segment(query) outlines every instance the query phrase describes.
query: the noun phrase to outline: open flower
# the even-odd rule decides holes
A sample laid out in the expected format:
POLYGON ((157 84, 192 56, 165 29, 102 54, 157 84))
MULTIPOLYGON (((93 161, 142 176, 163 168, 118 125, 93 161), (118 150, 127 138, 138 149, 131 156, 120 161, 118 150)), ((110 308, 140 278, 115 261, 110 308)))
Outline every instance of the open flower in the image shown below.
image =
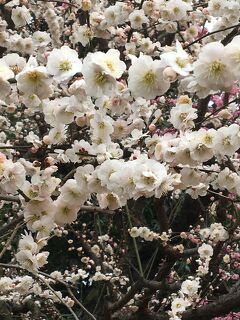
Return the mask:
MULTIPOLYGON (((7 64, 7 66, 11 69, 14 74, 17 74, 23 70, 26 65, 26 59, 20 56, 16 53, 9 53, 0 60, 7 64)), ((14 77, 14 76, 11 72, 10 78, 14 77)), ((1 68, 0 66, 0 70, 1 72, 1 68)))
POLYGON ((164 67, 161 61, 157 60, 154 61, 150 56, 142 55, 138 58, 133 57, 132 65, 129 69, 128 85, 134 97, 142 97, 146 99, 153 99, 161 95, 167 91, 170 87, 170 83, 163 78, 163 69, 164 67))
POLYGON ((191 297, 192 297, 197 294, 197 292, 200 286, 199 285, 199 281, 195 280, 190 280, 188 279, 184 281, 181 286, 181 291, 185 294, 191 297))
POLYGON ((35 47, 45 47, 51 42, 51 38, 49 34, 47 32, 43 31, 37 31, 33 33, 33 43, 35 47))
POLYGON ((47 73, 47 72, 46 68, 42 66, 38 66, 37 62, 35 58, 31 57, 28 62, 26 66, 21 72, 17 74, 16 78, 17 82, 17 86, 20 91, 28 95, 35 94, 41 99, 44 99, 50 96, 52 92, 51 86, 52 82, 52 80, 47 73))
POLYGON ((145 15, 144 10, 142 9, 140 10, 135 10, 129 15, 129 19, 131 24, 131 27, 134 29, 141 29, 143 25, 144 24, 148 22, 149 20, 145 15))
POLYGON ((83 74, 86 84, 86 92, 90 95, 96 97, 100 97, 104 95, 111 96, 115 93, 117 86, 116 79, 119 79, 122 75, 126 68, 126 64, 119 59, 120 51, 113 49, 111 49, 106 53, 101 52, 89 53, 83 62, 82 74, 83 74))
POLYGON ((73 34, 71 39, 73 43, 73 44, 77 44, 79 42, 85 47, 90 41, 92 39, 94 35, 93 31, 86 25, 78 26, 80 25, 73 25, 73 34))
POLYGON ((59 197, 55 202, 54 204, 56 205, 57 209, 55 216, 55 221, 59 226, 63 226, 65 224, 69 224, 76 220, 77 219, 77 215, 80 206, 76 206, 75 202, 74 204, 64 201, 66 200, 61 197, 59 197))
POLYGON ((171 306, 171 310, 172 308, 173 313, 177 313, 185 311, 186 307, 189 306, 189 302, 186 300, 182 298, 175 298, 172 303, 171 306))
POLYGON ((3 61, 0 61, 0 76, 3 80, 7 80, 11 78, 14 78, 14 74, 12 70, 9 67, 6 62, 1 59, 3 61))
POLYGON ((31 21, 31 15, 28 9, 24 6, 17 6, 17 7, 12 9, 12 13, 11 18, 14 23, 16 27, 22 27, 24 26, 31 21))
POLYGON ((176 106, 171 109, 170 114, 170 118, 169 120, 173 125, 176 129, 183 130, 189 129, 194 127, 194 123, 193 120, 197 118, 197 114, 196 109, 193 108, 191 102, 186 102, 185 104, 184 100, 182 103, 178 103, 176 106))
POLYGON ((174 71, 180 75, 185 76, 189 75, 189 72, 192 71, 192 66, 191 64, 189 55, 184 51, 179 41, 176 41, 176 52, 172 52, 174 51, 163 53, 161 56, 162 61, 168 66, 172 68, 174 71))
POLYGON ((53 75, 55 80, 59 82, 63 81, 68 80, 74 75, 79 72, 81 72, 82 64, 82 63, 78 57, 77 51, 76 51, 72 49, 67 46, 63 46, 59 49, 53 49, 48 58, 47 67, 47 71, 52 75, 53 75))
POLYGON ((211 257, 213 254, 213 250, 212 246, 204 243, 203 245, 198 248, 198 252, 200 256, 200 258, 206 259, 207 257, 207 259, 211 257))
POLYGON ((86 84, 86 92, 91 96, 96 97, 100 97, 104 95, 110 96, 114 95, 116 91, 116 87, 117 83, 114 77, 108 73, 104 67, 100 65, 93 62, 88 63, 85 59, 83 66, 82 73, 83 73, 86 84))
POLYGON ((234 81, 234 74, 232 71, 232 66, 229 62, 229 58, 228 58, 226 50, 222 43, 216 42, 212 42, 203 47, 200 53, 197 61, 193 64, 194 74, 198 83, 200 86, 208 88, 212 90, 225 90, 230 88, 234 81))

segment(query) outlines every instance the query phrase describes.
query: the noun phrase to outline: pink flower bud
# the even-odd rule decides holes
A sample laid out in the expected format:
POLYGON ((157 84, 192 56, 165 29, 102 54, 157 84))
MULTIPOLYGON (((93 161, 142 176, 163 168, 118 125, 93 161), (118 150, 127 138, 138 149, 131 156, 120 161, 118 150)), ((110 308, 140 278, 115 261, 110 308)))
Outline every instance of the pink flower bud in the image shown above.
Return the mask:
POLYGON ((151 123, 148 128, 149 128, 149 131, 152 132, 156 130, 156 128, 155 124, 151 123))

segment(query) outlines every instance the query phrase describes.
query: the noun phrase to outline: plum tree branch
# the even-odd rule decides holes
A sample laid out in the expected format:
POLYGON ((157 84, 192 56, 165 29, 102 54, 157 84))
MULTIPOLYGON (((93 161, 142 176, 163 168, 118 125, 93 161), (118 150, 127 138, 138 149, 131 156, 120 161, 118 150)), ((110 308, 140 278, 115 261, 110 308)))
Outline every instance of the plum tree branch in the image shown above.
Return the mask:
POLYGON ((81 308, 92 320, 96 320, 96 319, 84 306, 80 301, 76 298, 71 289, 72 286, 62 280, 56 279, 44 272, 38 271, 38 273, 33 273, 18 265, 14 265, 6 263, 0 263, 0 267, 7 268, 13 268, 17 269, 24 270, 31 273, 34 277, 36 277, 46 285, 56 296, 69 310, 72 314, 76 320, 80 320, 79 319, 73 310, 57 295, 56 295, 55 291, 41 276, 41 275, 61 284, 65 286, 66 287, 69 294, 72 298, 76 304, 78 304, 81 308))
POLYGON ((203 39, 207 37, 220 32, 229 30, 234 28, 238 28, 240 25, 240 23, 236 24, 232 26, 228 27, 218 30, 213 31, 206 34, 195 40, 183 48, 185 49, 189 48, 191 46, 196 43, 197 43, 203 39))
POLYGON ((220 297, 216 300, 213 302, 196 309, 188 310, 183 314, 182 319, 185 320, 210 320, 214 317, 216 316, 220 316, 228 313, 233 310, 237 307, 239 307, 240 297, 240 290, 236 291, 236 292, 224 295, 220 297))

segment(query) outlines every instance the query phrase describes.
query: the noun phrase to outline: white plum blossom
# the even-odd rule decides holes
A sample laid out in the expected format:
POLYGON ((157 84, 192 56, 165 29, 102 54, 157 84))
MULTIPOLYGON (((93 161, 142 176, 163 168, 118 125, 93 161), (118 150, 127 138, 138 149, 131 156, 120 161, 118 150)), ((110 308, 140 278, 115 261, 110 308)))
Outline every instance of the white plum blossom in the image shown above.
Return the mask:
POLYGON ((29 95, 33 94, 37 95, 39 99, 44 99, 49 97, 52 93, 51 84, 52 84, 52 80, 48 74, 46 68, 43 66, 38 66, 35 58, 30 58, 27 64, 23 70, 19 73, 16 75, 17 85, 18 89, 25 94, 29 95))
POLYGON ((86 190, 81 190, 76 180, 74 179, 70 179, 61 187, 60 192, 61 190, 61 196, 64 201, 71 204, 71 205, 75 204, 77 206, 81 206, 86 200, 86 190))
MULTIPOLYGON (((15 53, 8 53, 7 55, 3 57, 0 61, 1 61, 5 62, 15 75, 16 74, 17 74, 23 70, 26 65, 26 59, 20 56, 19 54, 15 53)), ((1 64, 0 65, 0 74, 2 77, 1 73, 1 70, 3 70, 1 64)), ((12 74, 9 76, 12 77, 12 74)), ((6 77, 5 75, 4 79, 6 77)))
POLYGON ((189 129, 194 127, 194 121, 197 117, 197 110, 193 108, 190 100, 186 98, 187 99, 179 99, 179 101, 176 105, 176 106, 171 109, 170 114, 170 118, 169 120, 173 125, 176 129, 183 130, 189 129))
POLYGON ((34 46, 39 47, 44 47, 48 45, 51 41, 51 37, 50 36, 47 32, 41 31, 37 31, 33 33, 33 42, 34 46))
POLYGON ((3 59, 0 59, 3 61, 0 61, 0 78, 3 80, 7 80, 13 78, 14 78, 14 73, 11 69, 3 59))
POLYGON ((116 81, 114 77, 108 73, 107 73, 106 69, 102 66, 93 62, 90 58, 86 57, 83 63, 83 67, 82 72, 83 73, 86 84, 86 92, 91 96, 96 97, 100 97, 103 95, 110 95, 110 96, 114 95, 114 94, 116 90, 116 81))
POLYGON ((144 26, 142 25, 148 23, 149 19, 146 16, 143 9, 139 10, 134 10, 129 16, 129 20, 133 29, 140 29, 144 26))
POLYGON ((25 235, 22 235, 22 239, 19 242, 19 250, 16 256, 17 261, 21 264, 22 267, 32 272, 35 272, 44 265, 47 264, 47 260, 49 253, 48 251, 39 252, 41 249, 46 243, 39 241, 41 242, 35 242, 33 238, 30 234, 28 236, 27 232, 25 235))
POLYGON ((104 209, 107 208, 111 210, 114 210, 121 207, 125 203, 121 203, 121 202, 117 194, 112 193, 108 193, 104 194, 105 193, 98 195, 98 199, 100 207, 104 209))
POLYGON ((170 88, 170 83, 163 78, 163 66, 162 62, 158 60, 153 60, 150 56, 142 55, 138 58, 132 58, 132 64, 129 70, 129 74, 128 85, 131 92, 134 97, 142 97, 146 99, 153 99, 157 97, 155 96, 160 96, 166 92, 170 88))
POLYGON ((48 57, 47 66, 46 66, 48 73, 49 73, 54 76, 54 79, 59 82, 68 80, 77 73, 81 72, 82 64, 82 63, 78 57, 78 55, 76 51, 72 49, 67 46, 63 46, 59 49, 53 49, 50 53, 48 57))
POLYGON ((182 283, 181 287, 181 291, 188 296, 190 296, 190 298, 193 298, 197 293, 200 286, 199 281, 195 280, 188 280, 190 279, 186 280, 182 283))
POLYGON ((76 220, 77 219, 77 215, 81 204, 73 203, 69 202, 69 199, 67 202, 63 197, 59 197, 55 202, 54 205, 58 208, 56 213, 55 216, 55 221, 58 225, 62 226, 65 224, 69 224, 76 220))
POLYGON ((216 42, 212 42, 203 47, 198 57, 198 59, 193 65, 193 69, 196 80, 200 86, 214 90, 226 90, 230 88, 234 81, 234 74, 235 73, 231 72, 232 66, 228 57, 227 52, 225 48, 222 43, 216 42))
POLYGON ((28 9, 24 5, 22 6, 17 6, 17 7, 12 9, 12 13, 11 18, 17 28, 19 27, 23 27, 24 26, 31 21, 32 18, 30 13, 28 9))
POLYGON ((192 66, 189 55, 186 52, 182 47, 179 41, 176 41, 176 52, 171 51, 161 54, 161 59, 166 65, 170 67, 178 74, 182 76, 187 76, 192 70, 192 66))
POLYGON ((164 10, 164 14, 168 20, 178 21, 179 20, 186 19, 187 14, 187 10, 191 10, 192 7, 191 6, 188 2, 189 1, 177 0, 171 0, 166 3, 166 7, 164 10))
POLYGON ((198 248, 198 252, 200 256, 200 258, 209 259, 212 257, 213 253, 213 249, 211 245, 207 244, 203 243, 205 244, 203 244, 198 248))
POLYGON ((171 307, 172 311, 175 315, 175 313, 180 313, 186 310, 186 307, 189 306, 189 302, 186 300, 182 298, 175 298, 172 302, 171 307))
POLYGON ((232 171, 228 168, 224 168, 219 174, 216 181, 220 189, 226 188, 228 191, 233 192, 239 195, 240 193, 240 184, 239 186, 240 181, 240 177, 237 173, 232 171))
MULTIPOLYGON (((230 301, 239 279, 239 250, 240 144, 240 41, 239 34, 240 0, 138 0, 132 1, 90 0, 54 1, 0 0, 0 180, 0 257, 1 261, 0 302, 9 317, 17 317, 14 306, 21 306, 22 319, 34 317, 35 313, 55 318, 56 304, 63 304, 64 312, 77 318, 81 308, 78 296, 97 319, 105 316, 105 310, 117 320, 126 317, 131 319, 140 314, 144 303, 142 317, 161 318, 172 320, 190 319, 192 314, 204 318, 206 308, 217 317, 221 300, 230 301)), ((223 313, 230 311, 227 303, 220 306, 223 313)), ((232 311, 239 306, 232 298, 232 311)))
POLYGON ((100 97, 103 95, 108 95, 112 96, 115 92, 117 87, 116 79, 120 78, 125 70, 126 67, 124 62, 119 59, 120 54, 119 50, 111 49, 106 53, 99 52, 93 53, 89 53, 83 62, 82 74, 83 74, 86 84, 86 92, 90 95, 96 97, 100 97))
POLYGON ((80 25, 76 25, 72 27, 74 28, 73 29, 72 40, 73 44, 77 44, 79 41, 84 47, 87 45, 88 45, 93 37, 93 33, 91 29, 86 25, 78 26, 80 25))
POLYGON ((214 241, 215 242, 222 241, 226 241, 229 237, 229 235, 227 231, 221 223, 214 223, 210 225, 210 239, 214 241))
POLYGON ((223 127, 219 128, 215 139, 215 146, 218 152, 222 155, 233 155, 235 151, 239 149, 240 145, 240 130, 238 125, 237 124, 233 124, 228 127, 223 127))
POLYGON ((5 192, 9 193, 13 193, 24 184, 26 172, 22 164, 18 162, 14 163, 10 160, 6 160, 2 163, 0 163, 0 182, 1 182, 0 186, 0 190, 2 190, 5 192))

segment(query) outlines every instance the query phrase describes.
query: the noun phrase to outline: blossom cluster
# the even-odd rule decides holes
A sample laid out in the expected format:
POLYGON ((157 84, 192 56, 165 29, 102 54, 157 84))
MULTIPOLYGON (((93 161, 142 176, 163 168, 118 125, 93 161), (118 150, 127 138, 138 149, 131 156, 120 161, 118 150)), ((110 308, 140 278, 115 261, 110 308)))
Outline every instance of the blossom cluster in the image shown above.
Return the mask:
POLYGON ((186 1, 182 0, 102 1, 93 0, 51 1, 1 0, 0 8, 0 218, 3 225, 0 229, 1 245, 0 258, 11 257, 6 274, 0 280, 1 300, 22 303, 33 297, 62 303, 75 318, 76 298, 66 296, 54 286, 60 284, 68 289, 81 287, 84 299, 93 288, 97 288, 98 302, 89 308, 101 318, 126 319, 146 309, 146 316, 160 313, 172 320, 180 320, 187 310, 203 308, 222 292, 229 294, 239 278, 239 251, 240 147, 240 39, 239 31, 240 1, 234 0, 186 1), (10 268, 30 272, 33 277, 10 274, 10 268), (53 262, 58 246, 67 259, 53 262), (8 231, 13 229, 13 234, 8 238, 8 231), (100 292, 99 283, 105 282, 100 292))

